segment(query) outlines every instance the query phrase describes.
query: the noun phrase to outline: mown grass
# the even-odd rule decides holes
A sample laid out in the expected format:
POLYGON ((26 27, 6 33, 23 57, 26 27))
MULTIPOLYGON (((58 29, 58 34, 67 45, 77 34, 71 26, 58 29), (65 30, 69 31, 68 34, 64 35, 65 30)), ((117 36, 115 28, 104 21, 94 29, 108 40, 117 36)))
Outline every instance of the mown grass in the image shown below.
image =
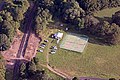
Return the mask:
POLYGON ((43 70, 44 69, 47 76, 47 78, 53 79, 56 80, 65 80, 63 78, 53 73, 46 68, 47 67, 41 66, 41 64, 40 62, 37 66, 38 71, 39 70, 43 70))
POLYGON ((1 51, 0 53, 0 80, 5 80, 5 62, 1 54, 1 51))
MULTIPOLYGON (((92 41, 90 41, 87 46, 83 53, 80 53, 67 50, 59 48, 58 47, 57 53, 49 56, 50 65, 54 66, 55 68, 59 69, 64 72, 72 76, 83 77, 92 77, 105 78, 109 78, 113 77, 114 78, 118 78, 120 79, 120 49, 120 45, 112 46, 103 45, 97 44, 97 42, 93 43, 95 42, 89 43, 92 41)), ((120 10, 120 7, 116 8, 108 9, 105 9, 94 14, 95 16, 99 18, 103 18, 107 17, 111 18, 113 14, 119 10, 120 10)), ((41 57, 45 57, 45 55, 41 56, 41 57)), ((54 29, 53 32, 55 32, 54 29)), ((44 60, 42 58, 40 59, 44 60)))
MULTIPOLYGON (((109 78, 113 77, 116 78, 120 78, 120 55, 119 48, 120 50, 120 45, 113 46, 101 45, 94 43, 96 44, 92 43, 88 43, 88 44, 84 52, 82 53, 80 53, 59 48, 58 49, 56 54, 51 54, 49 57, 50 65, 55 67, 55 68, 59 69, 64 72, 73 77, 73 76, 82 77, 94 77, 105 78, 109 78)), ((46 63, 45 64, 46 60, 46 53, 41 53, 39 54, 38 55, 42 64, 43 61, 45 65, 46 63)), ((57 44, 53 42, 50 46, 46 46, 49 48, 51 45, 55 45, 57 44)), ((50 41, 51 43, 51 40, 52 39, 48 38, 50 41)), ((53 29, 53 32, 56 32, 56 30, 54 31, 53 29)), ((66 34, 65 31, 64 34, 66 34)), ((45 51, 46 52, 46 48, 45 51)))
POLYGON ((116 12, 120 10, 120 7, 116 7, 118 8, 110 8, 104 9, 100 11, 96 11, 98 12, 94 13, 94 17, 95 16, 102 18, 107 17, 112 17, 112 15, 116 12))
POLYGON ((118 46, 104 46, 96 44, 93 44, 89 43, 84 53, 78 53, 70 51, 68 51, 63 49, 59 49, 57 53, 55 54, 50 56, 50 64, 54 66, 71 75, 72 76, 78 76, 76 77, 85 76, 83 77, 87 76, 92 77, 109 78, 111 77, 120 78, 120 56, 119 58, 120 54, 119 49, 120 49, 120 45, 118 46))

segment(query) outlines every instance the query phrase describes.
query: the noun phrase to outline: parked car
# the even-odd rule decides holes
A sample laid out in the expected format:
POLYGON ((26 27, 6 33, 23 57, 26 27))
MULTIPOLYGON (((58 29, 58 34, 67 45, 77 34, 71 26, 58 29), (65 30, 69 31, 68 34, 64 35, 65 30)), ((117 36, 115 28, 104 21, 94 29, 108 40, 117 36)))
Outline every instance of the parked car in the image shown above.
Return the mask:
POLYGON ((43 50, 36 50, 39 52, 43 52, 43 50))
POLYGON ((48 40, 44 40, 44 42, 50 42, 48 40))
POLYGON ((54 50, 53 48, 50 52, 50 54, 55 54, 56 52, 55 48, 54 50))
POLYGON ((45 47, 44 46, 40 46, 40 48, 44 49, 45 47))
POLYGON ((41 43, 41 45, 39 46, 45 47, 47 45, 45 43, 41 43))
POLYGON ((52 49, 51 52, 56 52, 56 50, 52 49))
POLYGON ((57 52, 51 52, 51 54, 55 54, 57 52))
POLYGON ((57 52, 55 51, 51 51, 50 54, 55 54, 57 52))
POLYGON ((57 46, 51 46, 51 49, 53 49, 57 50, 57 46))

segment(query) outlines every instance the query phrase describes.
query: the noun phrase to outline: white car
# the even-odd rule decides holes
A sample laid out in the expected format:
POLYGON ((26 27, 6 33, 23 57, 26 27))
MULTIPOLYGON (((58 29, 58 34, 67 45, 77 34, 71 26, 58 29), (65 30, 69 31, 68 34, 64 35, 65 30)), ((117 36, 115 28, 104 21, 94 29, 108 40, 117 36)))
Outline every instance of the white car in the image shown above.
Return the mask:
POLYGON ((52 50, 53 49, 57 50, 57 46, 52 46, 52 50))
POLYGON ((44 46, 40 46, 40 48, 44 49, 45 47, 44 46))
POLYGON ((43 50, 36 50, 39 52, 43 52, 43 50))
POLYGON ((55 54, 56 52, 56 50, 52 49, 50 53, 51 54, 55 54))
POLYGON ((46 45, 47 44, 43 43, 39 46, 41 47, 45 47, 46 45))
POLYGON ((44 40, 44 42, 50 42, 48 40, 44 40))
POLYGON ((54 54, 57 53, 55 52, 57 51, 53 51, 49 53, 54 54))

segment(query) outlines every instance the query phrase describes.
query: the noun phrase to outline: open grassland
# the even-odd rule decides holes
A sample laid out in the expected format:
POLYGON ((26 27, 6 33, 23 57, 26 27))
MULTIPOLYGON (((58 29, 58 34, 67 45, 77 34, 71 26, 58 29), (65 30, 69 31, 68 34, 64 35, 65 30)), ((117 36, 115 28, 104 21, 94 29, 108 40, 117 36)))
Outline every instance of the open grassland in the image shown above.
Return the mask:
POLYGON ((120 78, 120 55, 119 48, 120 50, 120 45, 118 46, 105 46, 94 44, 89 43, 84 53, 78 53, 74 52, 61 49, 59 49, 57 53, 53 55, 50 56, 50 64, 54 66, 71 75, 72 76, 78 76, 78 77, 82 76, 86 77, 85 76, 93 77, 108 78, 112 77, 119 78, 120 78))
POLYGON ((44 69, 48 78, 56 80, 65 80, 63 78, 53 73, 46 68, 47 67, 41 66, 41 64, 40 62, 37 66, 38 71, 39 70, 44 69))
POLYGON ((120 10, 120 7, 116 7, 118 8, 110 8, 104 9, 100 11, 96 11, 98 12, 94 13, 94 16, 102 18, 107 17, 112 17, 112 15, 116 12, 120 10))
MULTIPOLYGON (((87 77, 85 76, 90 77, 109 78, 112 77, 116 78, 120 78, 120 54, 119 49, 120 51, 120 45, 114 46, 109 46, 96 44, 92 43, 88 43, 88 44, 84 52, 82 53, 80 53, 59 48, 58 49, 56 54, 51 54, 49 57, 50 65, 55 67, 55 68, 59 69, 64 72, 72 76, 73 76, 81 77, 79 76, 87 77)), ((42 64, 46 64, 46 54, 47 50, 46 48, 48 48, 52 47, 50 46, 46 46, 45 51, 44 49, 44 53, 39 53, 37 54, 42 64)), ((54 42, 50 45, 56 45, 56 43, 54 42)), ((51 43, 51 39, 49 38, 48 39, 51 43)), ((56 33, 56 30, 55 31, 56 33)), ((65 32, 64 33, 65 35, 65 32)))
POLYGON ((3 63, 3 62, 0 61, 0 80, 5 80, 5 67, 3 63))
MULTIPOLYGON (((113 46, 101 45, 97 44, 97 42, 90 43, 91 41, 87 44, 87 46, 83 53, 80 53, 63 49, 59 48, 58 49, 56 54, 51 54, 49 57, 50 65, 53 66, 63 72, 67 73, 68 75, 80 77, 90 77, 107 78, 112 78, 110 77, 118 78, 120 79, 120 49, 120 45, 113 46)), ((46 50, 51 47, 51 45, 57 45, 55 44, 57 43, 53 43, 49 46, 46 46, 44 53, 38 53, 37 55, 39 58, 41 62, 41 63, 46 64, 46 52, 50 52, 46 50)), ((52 33, 54 33, 56 32, 56 28, 55 30, 52 30, 52 33)), ((106 15, 111 12, 106 11, 108 12, 104 13, 106 15)), ((51 39, 49 38, 45 38, 48 39, 51 43, 51 39)), ((104 16, 103 14, 102 18, 104 16)), ((65 31, 64 34, 66 34, 65 31)), ((59 43, 58 47, 60 45, 59 43)), ((49 35, 51 34, 50 32, 49 35)))
POLYGON ((1 51, 0 53, 0 80, 5 80, 5 62, 1 54, 1 51))
MULTIPOLYGON (((119 49, 120 51, 120 45, 114 46, 109 46, 96 44, 92 43, 88 43, 88 44, 84 52, 82 53, 80 53, 59 48, 58 49, 56 54, 51 54, 49 57, 50 65, 55 67, 55 68, 59 69, 64 72, 72 76, 83 77, 91 77, 108 78, 112 77, 116 78, 120 78, 120 54, 119 49)), ((45 64, 46 64, 46 56, 47 48, 50 48, 51 46, 51 45, 55 45, 55 43, 54 41, 50 46, 46 46, 45 50, 44 48, 44 53, 38 53, 37 56, 39 57, 40 61, 40 63, 45 64)), ((51 43, 51 39, 50 38, 46 38, 50 41, 51 43)), ((56 30, 54 31, 53 32, 53 33, 57 31, 56 30)), ((64 33, 65 35, 65 32, 64 33)))

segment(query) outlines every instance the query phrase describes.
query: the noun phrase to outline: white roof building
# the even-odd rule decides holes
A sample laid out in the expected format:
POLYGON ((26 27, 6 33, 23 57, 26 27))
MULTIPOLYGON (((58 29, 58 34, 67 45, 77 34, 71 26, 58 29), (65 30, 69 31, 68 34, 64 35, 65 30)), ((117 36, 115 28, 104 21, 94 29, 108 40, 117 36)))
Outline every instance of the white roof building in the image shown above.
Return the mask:
POLYGON ((63 35, 63 33, 59 32, 58 32, 54 34, 54 37, 57 39, 62 39, 63 35))

